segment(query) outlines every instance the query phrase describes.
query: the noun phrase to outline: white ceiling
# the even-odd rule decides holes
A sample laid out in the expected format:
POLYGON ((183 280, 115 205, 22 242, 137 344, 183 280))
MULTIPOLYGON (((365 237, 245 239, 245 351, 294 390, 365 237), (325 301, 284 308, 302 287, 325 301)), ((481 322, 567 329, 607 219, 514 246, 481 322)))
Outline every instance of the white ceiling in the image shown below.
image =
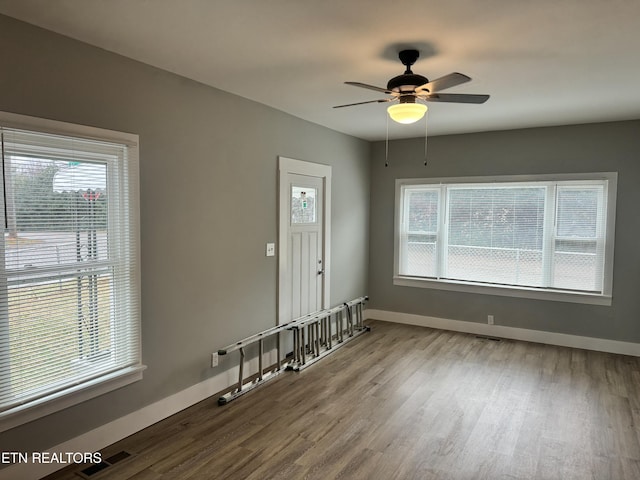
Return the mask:
MULTIPOLYGON (((290 113, 298 117, 366 140, 384 139, 386 130, 385 104, 373 104, 335 110, 331 106, 385 97, 374 92, 342 84, 347 79, 385 87, 388 79, 404 72, 396 52, 405 47, 416 47, 422 55, 412 70, 431 79, 456 71, 469 75, 474 81, 446 92, 491 94, 490 100, 483 105, 429 104, 429 135, 640 118, 640 0, 631 0, 249 0, 0 0, 0 12, 5 14, 290 113)), ((389 128, 391 138, 424 136, 424 123, 405 127, 391 122, 389 128)))

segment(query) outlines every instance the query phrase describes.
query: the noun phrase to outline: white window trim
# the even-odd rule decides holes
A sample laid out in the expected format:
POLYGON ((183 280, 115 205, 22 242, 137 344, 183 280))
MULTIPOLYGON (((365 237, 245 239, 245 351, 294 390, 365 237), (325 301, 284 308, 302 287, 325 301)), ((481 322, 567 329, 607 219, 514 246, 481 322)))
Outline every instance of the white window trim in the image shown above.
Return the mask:
MULTIPOLYGON (((395 192, 394 247, 394 268, 393 285, 404 286, 471 293, 587 304, 608 306, 612 305, 614 247, 615 237, 615 215, 617 191, 617 172, 589 173, 502 176, 425 178, 415 179, 396 179, 395 192), (400 244, 402 196, 402 187, 417 185, 437 185, 447 183, 459 183, 532 182, 589 181, 608 180, 607 192, 606 229, 604 252, 603 288, 601 294, 518 286, 492 285, 474 282, 400 275, 400 244)), ((445 231, 438 234, 444 235, 445 231)))
MULTIPOLYGON (((0 432, 2 432, 115 390, 142 379, 146 366, 141 364, 141 353, 139 361, 136 365, 120 369, 87 382, 45 396, 14 407, 0 414, 0 432)), ((78 137, 87 139, 125 144, 138 156, 139 135, 110 130, 0 111, 0 124, 4 127, 44 133, 78 137)), ((133 186, 135 193, 129 199, 130 208, 128 214, 131 219, 130 227, 136 238, 140 239, 139 200, 139 184, 133 186)), ((140 295, 140 244, 138 240, 137 244, 135 278, 136 290, 140 295)), ((127 166, 130 170, 129 178, 139 179, 138 164, 136 162, 127 166)), ((141 352, 141 334, 140 337, 139 351, 141 352)))
POLYGON ((15 427, 78 404, 122 387, 142 379, 146 366, 139 365, 134 367, 129 367, 101 377, 90 382, 86 382, 79 386, 72 387, 32 401, 27 404, 15 407, 3 413, 0 423, 0 432, 8 430, 15 427))

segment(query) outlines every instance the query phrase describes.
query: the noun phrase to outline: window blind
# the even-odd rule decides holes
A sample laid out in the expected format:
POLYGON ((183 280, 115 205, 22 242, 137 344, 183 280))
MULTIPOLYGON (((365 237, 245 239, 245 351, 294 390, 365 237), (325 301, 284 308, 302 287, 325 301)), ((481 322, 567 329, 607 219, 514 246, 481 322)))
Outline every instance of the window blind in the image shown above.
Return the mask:
POLYGON ((17 407, 55 395, 140 366, 140 313, 138 278, 137 192, 137 149, 125 144, 6 128, 1 128, 2 150, 2 206, 5 230, 0 246, 0 378, 0 415, 9 413, 17 407))
POLYGON ((443 275, 448 278, 463 280, 512 285, 543 286, 543 251, 544 207, 546 187, 493 187, 452 187, 448 189, 449 199, 447 261, 446 270, 443 275))

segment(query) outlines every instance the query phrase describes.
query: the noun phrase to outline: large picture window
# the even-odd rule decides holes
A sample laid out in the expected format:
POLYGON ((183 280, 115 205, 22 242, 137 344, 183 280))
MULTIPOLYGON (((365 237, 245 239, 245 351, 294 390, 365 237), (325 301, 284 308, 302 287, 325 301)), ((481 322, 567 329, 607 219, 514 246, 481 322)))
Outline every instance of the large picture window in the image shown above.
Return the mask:
POLYGON ((612 270, 616 174, 564 175, 553 178, 547 176, 470 179, 397 180, 396 257, 395 284, 462 290, 596 303, 610 303, 612 270))
MULTIPOLYGON (((99 138, 105 131, 89 130, 94 137, 53 134, 36 129, 14 128, 0 124, 0 138, 2 150, 2 208, 4 231, 0 244, 0 351, 0 424, 5 429, 37 416, 86 398, 87 392, 102 392, 140 378, 141 371, 138 254, 137 145, 135 136, 123 135, 123 142, 99 138)), ((63 123, 65 130, 74 129, 63 123)))

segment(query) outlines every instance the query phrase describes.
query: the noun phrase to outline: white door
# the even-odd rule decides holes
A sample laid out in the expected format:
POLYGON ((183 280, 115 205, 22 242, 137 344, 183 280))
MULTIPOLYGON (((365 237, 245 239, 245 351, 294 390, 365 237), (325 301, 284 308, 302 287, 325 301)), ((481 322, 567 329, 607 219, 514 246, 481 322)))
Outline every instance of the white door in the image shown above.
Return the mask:
POLYGON ((280 158, 280 186, 279 293, 279 323, 285 323, 296 318, 328 307, 328 241, 326 236, 327 200, 327 183, 330 179, 330 167, 322 165, 280 158))
POLYGON ((288 249, 287 254, 289 262, 287 285, 291 290, 286 294, 290 299, 290 317, 295 318, 322 309, 322 298, 324 267, 322 230, 323 194, 323 182, 322 178, 288 174, 289 192, 289 214, 288 249))

